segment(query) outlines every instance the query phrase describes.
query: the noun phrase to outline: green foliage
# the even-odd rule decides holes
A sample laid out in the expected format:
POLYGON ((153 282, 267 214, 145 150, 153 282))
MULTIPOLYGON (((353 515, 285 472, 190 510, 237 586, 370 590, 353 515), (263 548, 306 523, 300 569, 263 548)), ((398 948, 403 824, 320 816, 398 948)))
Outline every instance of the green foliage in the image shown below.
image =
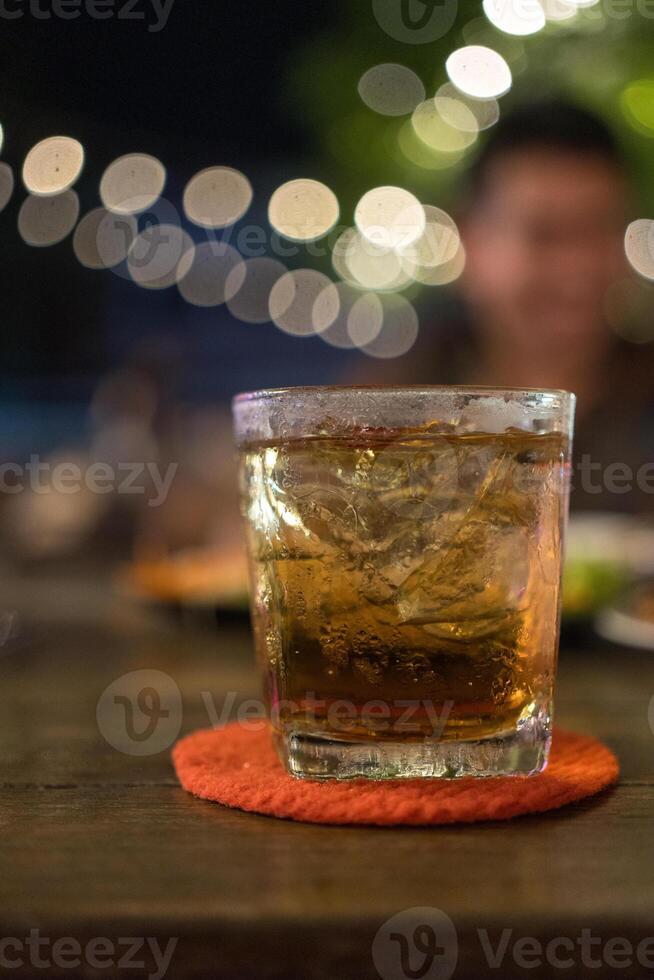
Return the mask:
MULTIPOLYGON (((446 79, 445 62, 450 53, 466 43, 484 44, 502 53, 509 63, 515 79, 512 91, 501 100, 501 106, 549 94, 566 95, 602 114, 615 129, 633 163, 640 199, 640 215, 654 217, 654 184, 650 175, 654 136, 654 110, 646 95, 654 91, 654 3, 647 0, 600 0, 595 6, 580 10, 572 20, 548 24, 544 30, 527 38, 514 38, 500 32, 487 21, 477 0, 459 0, 455 23, 444 37, 427 43, 406 43, 388 35, 379 25, 371 0, 345 0, 334 6, 334 27, 310 43, 291 65, 287 97, 290 107, 314 132, 319 156, 343 205, 345 221, 358 197, 374 184, 399 184, 416 192, 425 203, 445 204, 474 146, 451 165, 443 168, 430 151, 418 146, 411 160, 401 148, 398 137, 407 121, 378 115, 362 103, 357 91, 358 80, 369 67, 385 62, 397 62, 412 68, 424 82, 429 98, 446 79)), ((422 0, 407 0, 420 6, 422 0)))

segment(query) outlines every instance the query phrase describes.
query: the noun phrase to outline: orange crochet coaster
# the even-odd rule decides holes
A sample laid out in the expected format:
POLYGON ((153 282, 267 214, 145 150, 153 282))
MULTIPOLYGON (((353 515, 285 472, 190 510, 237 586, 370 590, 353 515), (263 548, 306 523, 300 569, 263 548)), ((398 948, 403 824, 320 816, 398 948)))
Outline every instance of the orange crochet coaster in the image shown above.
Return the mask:
POLYGON ((184 789, 201 798, 246 811, 299 821, 324 824, 433 825, 504 819, 554 809, 597 793, 617 781, 619 768, 616 756, 595 738, 556 730, 549 765, 544 773, 531 777, 465 778, 453 780, 423 779, 376 781, 357 779, 349 781, 302 781, 287 774, 275 754, 268 728, 232 723, 223 728, 200 730, 179 741, 172 752, 176 773, 184 789))

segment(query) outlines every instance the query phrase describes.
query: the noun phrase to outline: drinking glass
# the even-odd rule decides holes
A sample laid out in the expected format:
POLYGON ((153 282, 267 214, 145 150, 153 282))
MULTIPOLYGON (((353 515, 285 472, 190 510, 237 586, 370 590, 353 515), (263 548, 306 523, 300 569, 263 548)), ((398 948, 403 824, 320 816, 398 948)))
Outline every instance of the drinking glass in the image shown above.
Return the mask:
POLYGON ((562 542, 568 503, 570 454, 575 398, 565 391, 435 387, 290 388, 242 394, 234 400, 235 430, 240 459, 240 491, 247 532, 251 579, 251 605, 257 655, 264 674, 274 743, 289 773, 314 779, 488 776, 539 773, 547 763, 552 727, 552 699, 558 646, 562 542))

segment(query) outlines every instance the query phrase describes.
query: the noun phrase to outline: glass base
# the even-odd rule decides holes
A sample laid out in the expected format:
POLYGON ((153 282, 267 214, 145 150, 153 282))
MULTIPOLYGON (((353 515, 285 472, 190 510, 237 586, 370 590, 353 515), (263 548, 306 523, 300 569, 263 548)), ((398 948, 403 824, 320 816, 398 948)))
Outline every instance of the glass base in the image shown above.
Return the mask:
POLYGON ((544 770, 547 764, 551 740, 550 726, 542 718, 532 717, 517 730, 478 740, 448 741, 391 742, 340 740, 330 736, 297 731, 274 734, 275 746, 282 762, 290 773, 296 777, 315 780, 360 778, 383 779, 484 777, 534 775, 544 770))

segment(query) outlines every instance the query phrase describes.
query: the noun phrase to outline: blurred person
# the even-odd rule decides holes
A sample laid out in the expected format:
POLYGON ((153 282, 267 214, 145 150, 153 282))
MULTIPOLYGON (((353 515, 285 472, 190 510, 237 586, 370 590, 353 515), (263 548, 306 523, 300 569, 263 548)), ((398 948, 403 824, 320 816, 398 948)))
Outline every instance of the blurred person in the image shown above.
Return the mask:
POLYGON ((420 337, 409 355, 369 372, 365 380, 389 383, 432 383, 568 389, 578 395, 573 508, 635 511, 654 510, 654 344, 636 345, 619 338, 606 319, 607 294, 628 277, 624 249, 624 235, 630 208, 630 183, 626 163, 614 138, 603 122, 591 113, 561 100, 524 105, 506 114, 491 132, 469 170, 458 221, 466 256, 465 270, 457 285, 462 312, 423 320, 420 337))

